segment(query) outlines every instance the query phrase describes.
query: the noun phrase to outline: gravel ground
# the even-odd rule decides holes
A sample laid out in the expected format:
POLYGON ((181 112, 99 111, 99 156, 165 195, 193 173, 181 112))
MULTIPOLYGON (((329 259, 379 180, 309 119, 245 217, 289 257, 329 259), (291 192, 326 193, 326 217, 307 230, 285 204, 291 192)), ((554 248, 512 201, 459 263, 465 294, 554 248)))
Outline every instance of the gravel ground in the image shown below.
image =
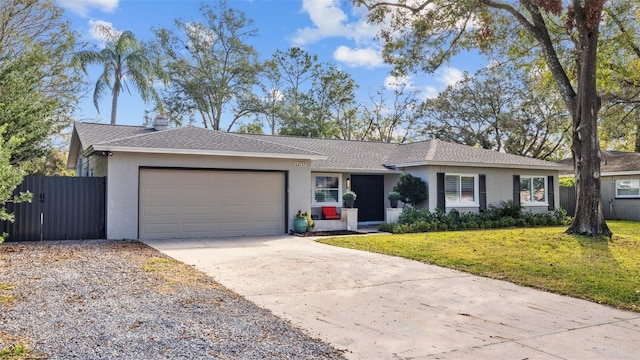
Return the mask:
POLYGON ((111 359, 115 358, 136 359, 342 359, 340 352, 317 339, 313 339, 288 323, 218 284, 211 278, 189 266, 171 259, 139 242, 99 240, 0 244, 0 351, 18 343, 25 343, 30 350, 30 358, 68 359, 111 359))

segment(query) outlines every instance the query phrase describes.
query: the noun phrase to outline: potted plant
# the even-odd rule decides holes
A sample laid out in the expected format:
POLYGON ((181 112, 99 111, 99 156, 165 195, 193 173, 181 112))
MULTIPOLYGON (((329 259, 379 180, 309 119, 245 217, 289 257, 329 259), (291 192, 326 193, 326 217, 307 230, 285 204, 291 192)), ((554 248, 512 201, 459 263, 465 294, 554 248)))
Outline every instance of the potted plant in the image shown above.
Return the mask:
POLYGON ((307 211, 306 214, 307 225, 308 225, 307 231, 313 232, 315 227, 315 222, 312 217, 311 211, 307 211))
POLYGON ((308 228, 307 213, 300 210, 299 210, 295 216, 294 217, 294 229, 296 233, 302 233, 306 232, 308 228))
POLYGON ((388 195, 388 198, 390 202, 390 206, 393 208, 397 208, 398 204, 398 201, 401 200, 401 196, 399 192, 394 191, 390 191, 388 195))
POLYGON ((357 196, 356 193, 350 190, 344 192, 343 197, 345 207, 352 208, 353 208, 354 204, 354 200, 355 201, 357 196))

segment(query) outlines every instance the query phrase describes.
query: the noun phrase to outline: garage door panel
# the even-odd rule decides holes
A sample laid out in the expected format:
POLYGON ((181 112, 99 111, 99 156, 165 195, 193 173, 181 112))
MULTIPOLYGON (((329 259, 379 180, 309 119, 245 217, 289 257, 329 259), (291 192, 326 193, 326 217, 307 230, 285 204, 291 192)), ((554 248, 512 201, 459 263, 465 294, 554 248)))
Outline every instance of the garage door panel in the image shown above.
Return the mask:
POLYGON ((274 229, 276 232, 280 225, 280 223, 276 221, 256 221, 251 224, 251 225, 254 229, 258 229, 269 228, 274 229))
POLYGON ((166 186, 167 188, 171 188, 175 189, 175 185, 178 184, 178 174, 174 172, 175 173, 168 172, 164 172, 162 177, 140 177, 140 185, 162 186, 166 186))
POLYGON ((215 230, 214 229, 213 224, 210 222, 202 222, 198 223, 184 223, 183 226, 183 231, 186 235, 191 234, 206 234, 210 233, 215 230))
POLYGON ((182 215, 185 217, 193 217, 191 216, 209 218, 213 217, 213 207, 209 205, 186 205, 182 207, 182 215))
POLYGON ((146 206, 142 215, 142 216, 146 217, 150 216, 167 215, 171 215, 176 216, 179 214, 178 207, 174 205, 169 205, 171 206, 146 206))
MULTIPOLYGON (((231 205, 225 205, 223 212, 220 217, 228 221, 234 219, 238 218, 242 219, 243 218, 248 217, 248 212, 252 211, 251 207, 242 205, 233 204, 231 205)), ((257 212, 252 212, 255 213, 257 212)))
POLYGON ((156 203, 162 199, 164 199, 167 201, 177 201, 179 191, 173 187, 163 187, 155 186, 153 187, 145 187, 142 192, 142 196, 148 198, 154 198, 156 203))
POLYGON ((190 203, 196 202, 201 203, 211 203, 216 197, 214 192, 208 187, 202 186, 198 187, 194 187, 190 188, 184 188, 180 190, 180 194, 181 198, 185 199, 190 203))
POLYGON ((197 186, 201 186, 202 184, 206 184, 211 180, 210 173, 203 171, 199 172, 195 172, 188 173, 184 172, 180 173, 178 177, 180 184, 184 185, 197 186))
POLYGON ((147 234, 153 235, 157 235, 161 236, 161 235, 170 233, 174 233, 178 232, 178 228, 177 224, 145 224, 144 227, 144 232, 147 234))
POLYGON ((285 232, 285 174, 280 172, 216 171, 186 170, 142 169, 140 173, 140 238, 184 238, 253 235, 281 234, 285 232))

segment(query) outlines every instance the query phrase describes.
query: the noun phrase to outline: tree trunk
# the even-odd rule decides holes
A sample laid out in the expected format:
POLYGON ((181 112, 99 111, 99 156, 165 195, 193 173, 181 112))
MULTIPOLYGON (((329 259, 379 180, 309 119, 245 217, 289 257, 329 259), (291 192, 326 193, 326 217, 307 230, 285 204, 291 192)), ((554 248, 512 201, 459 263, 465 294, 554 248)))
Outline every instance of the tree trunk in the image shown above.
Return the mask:
POLYGON ((586 235, 595 237, 600 236, 612 237, 612 233, 606 224, 602 210, 601 197, 601 183, 600 172, 601 156, 597 128, 597 115, 600 108, 600 99, 597 94, 596 85, 596 54, 598 34, 598 27, 588 23, 582 16, 588 17, 589 8, 576 11, 576 26, 579 34, 578 63, 578 89, 572 109, 573 130, 572 151, 574 162, 576 190, 577 195, 574 219, 566 233, 586 235))
POLYGON ((119 92, 115 89, 115 85, 114 87, 113 96, 112 100, 111 117, 110 121, 111 125, 116 125, 117 110, 118 98, 119 92))
POLYGON ((639 117, 636 122, 636 128, 635 141, 634 152, 640 152, 640 117, 639 117))

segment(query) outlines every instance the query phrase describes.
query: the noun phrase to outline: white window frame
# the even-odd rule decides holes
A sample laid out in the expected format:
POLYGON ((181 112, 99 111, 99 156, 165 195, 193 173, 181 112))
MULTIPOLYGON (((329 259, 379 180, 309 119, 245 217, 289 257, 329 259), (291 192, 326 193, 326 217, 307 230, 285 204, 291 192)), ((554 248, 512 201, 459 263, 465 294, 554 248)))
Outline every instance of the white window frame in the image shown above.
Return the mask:
POLYGON ((640 190, 638 195, 620 195, 619 192, 619 183, 626 182, 636 183, 637 184, 639 189, 640 189, 640 179, 634 178, 636 179, 616 179, 615 182, 615 197, 618 198, 640 198, 640 190))
MULTIPOLYGON (((451 173, 445 173, 445 189, 443 189, 445 192, 445 207, 472 207, 479 206, 479 178, 478 174, 473 174, 451 173), (472 177, 474 180, 474 201, 461 201, 453 202, 446 199, 446 180, 447 176, 457 176, 458 178, 465 177, 472 177)), ((458 198, 460 198, 462 193, 462 182, 460 180, 458 190, 458 198)))
POLYGON ((313 173, 312 176, 311 193, 312 205, 321 206, 342 206, 343 183, 342 182, 342 174, 338 173, 313 173), (315 197, 316 187, 316 177, 338 177, 338 197, 337 202, 317 202, 315 197))
MULTIPOLYGON (((549 191, 548 186, 548 177, 543 175, 520 175, 520 184, 524 179, 529 179, 532 190, 533 188, 533 178, 542 178, 544 183, 544 199, 541 201, 521 201, 521 205, 526 206, 548 206, 548 195, 549 191)), ((520 185, 520 191, 522 191, 522 187, 520 185)))

